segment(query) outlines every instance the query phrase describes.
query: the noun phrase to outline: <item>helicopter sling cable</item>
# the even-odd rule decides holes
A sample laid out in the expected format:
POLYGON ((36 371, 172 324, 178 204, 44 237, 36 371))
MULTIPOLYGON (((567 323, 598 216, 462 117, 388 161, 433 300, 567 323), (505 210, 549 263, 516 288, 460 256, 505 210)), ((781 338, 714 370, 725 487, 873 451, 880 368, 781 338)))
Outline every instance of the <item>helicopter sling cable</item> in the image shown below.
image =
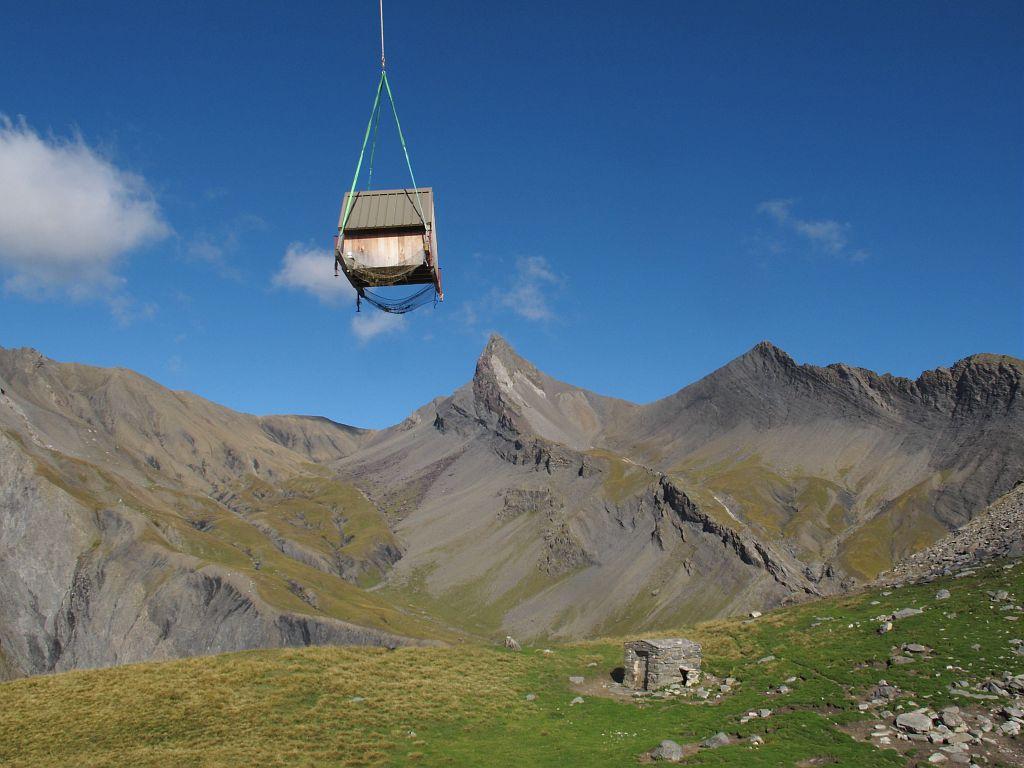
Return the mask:
POLYGON ((418 187, 387 74, 384 44, 383 0, 379 0, 381 45, 381 69, 373 104, 350 189, 343 198, 334 250, 336 277, 340 268, 357 292, 356 309, 364 299, 382 311, 403 314, 426 304, 443 300, 438 253, 433 189, 429 187, 418 187), (390 106, 411 183, 411 188, 372 190, 373 167, 379 123, 385 99, 390 106), (422 286, 409 295, 397 298, 373 288, 389 288, 394 286, 422 286), (356 191, 368 145, 370 149, 366 190, 356 191))

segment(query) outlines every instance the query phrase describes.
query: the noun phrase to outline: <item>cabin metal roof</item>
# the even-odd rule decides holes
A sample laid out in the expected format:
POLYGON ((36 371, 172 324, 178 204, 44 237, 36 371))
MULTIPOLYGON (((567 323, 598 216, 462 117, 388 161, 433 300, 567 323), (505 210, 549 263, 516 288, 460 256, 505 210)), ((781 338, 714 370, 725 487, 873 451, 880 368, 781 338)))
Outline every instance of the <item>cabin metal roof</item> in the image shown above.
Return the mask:
MULTIPOLYGON (((424 226, 417 204, 417 192, 427 224, 433 222, 433 201, 432 188, 427 188, 359 191, 355 193, 351 211, 345 231, 384 229, 401 229, 424 226)), ((343 200, 339 220, 339 229, 342 225, 350 193, 346 193, 343 200)))

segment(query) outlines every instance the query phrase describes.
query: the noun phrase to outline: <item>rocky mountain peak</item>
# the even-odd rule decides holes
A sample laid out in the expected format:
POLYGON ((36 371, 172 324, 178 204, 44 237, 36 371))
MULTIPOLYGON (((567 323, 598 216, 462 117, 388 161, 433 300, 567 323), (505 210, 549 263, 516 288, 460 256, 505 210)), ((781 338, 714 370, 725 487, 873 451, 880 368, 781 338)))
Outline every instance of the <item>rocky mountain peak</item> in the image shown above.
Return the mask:
POLYGON ((797 364, 791 356, 783 350, 767 340, 762 340, 734 362, 743 362, 749 364, 755 364, 764 367, 768 366, 786 368, 796 368, 797 364))
POLYGON ((478 359, 472 385, 477 415, 490 424, 519 433, 525 426, 520 419, 527 404, 526 395, 533 393, 543 393, 543 375, 530 363, 523 358, 499 334, 492 334, 486 346, 478 359))
POLYGON ((499 334, 493 333, 490 337, 487 344, 478 359, 475 376, 497 375, 503 379, 502 370, 510 375, 520 373, 538 385, 542 378, 542 374, 534 365, 518 354, 514 348, 499 334))

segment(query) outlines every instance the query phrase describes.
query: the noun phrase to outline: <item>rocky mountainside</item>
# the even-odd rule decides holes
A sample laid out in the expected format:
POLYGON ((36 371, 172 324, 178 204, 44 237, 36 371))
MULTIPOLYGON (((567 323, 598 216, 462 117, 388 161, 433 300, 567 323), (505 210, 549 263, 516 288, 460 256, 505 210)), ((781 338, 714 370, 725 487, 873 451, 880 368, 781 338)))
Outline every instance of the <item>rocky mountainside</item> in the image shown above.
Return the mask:
POLYGON ((398 644, 410 636, 429 637, 436 630, 408 617, 358 587, 376 581, 400 555, 393 536, 366 497, 318 465, 354 451, 368 433, 318 418, 251 416, 230 411, 190 394, 172 392, 133 372, 56 363, 30 350, 0 350, 0 594, 0 672, 13 675, 248 648, 328 642, 398 644))
POLYGON ((1018 559, 1024 556, 1024 483, 1018 483, 1014 490, 999 498, 984 511, 948 536, 925 549, 911 555, 880 577, 879 583, 890 586, 937 578, 964 571, 994 558, 1018 559))
POLYGON ((469 632, 484 635, 579 637, 670 626, 840 591, 937 540, 1024 478, 1023 362, 1009 357, 977 355, 912 381, 845 366, 806 367, 766 342, 670 398, 641 406, 598 395, 549 378, 496 336, 488 343, 468 384, 385 431, 364 431, 314 417, 242 415, 126 371, 57 363, 29 350, 0 350, 0 590, 11 598, 0 603, 0 670, 11 675, 244 648, 322 642, 393 644, 469 632))
POLYGON ((388 517, 407 551, 388 578, 387 588, 433 612, 447 609, 480 631, 506 630, 523 635, 581 636, 672 624, 772 605, 786 599, 836 591, 888 568, 899 558, 936 540, 1024 477, 1024 364, 1014 358, 979 355, 911 381, 839 365, 822 368, 798 364, 767 342, 677 394, 642 407, 575 388, 544 375, 496 336, 483 351, 470 384, 422 409, 405 423, 376 435, 332 466, 365 490, 388 517))
POLYGON ((744 355, 673 396, 633 411, 602 436, 610 448, 675 476, 708 507, 716 504, 764 538, 788 540, 801 560, 827 563, 859 578, 870 577, 957 526, 1024 477, 1024 397, 1021 391, 1024 363, 1006 356, 974 355, 946 368, 926 372, 913 381, 838 364, 822 368, 796 364, 786 353, 763 342, 744 355))

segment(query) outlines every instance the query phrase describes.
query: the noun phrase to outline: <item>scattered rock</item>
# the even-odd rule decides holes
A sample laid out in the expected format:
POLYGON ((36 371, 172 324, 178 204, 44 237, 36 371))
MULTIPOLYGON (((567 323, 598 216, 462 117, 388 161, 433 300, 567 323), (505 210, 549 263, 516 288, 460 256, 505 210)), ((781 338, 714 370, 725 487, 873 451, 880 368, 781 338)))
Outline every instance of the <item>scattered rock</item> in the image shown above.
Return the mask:
POLYGON ((514 638, 510 636, 506 636, 504 643, 505 647, 515 652, 521 651, 521 646, 514 638))
POLYGON ((569 676, 569 682, 574 685, 580 685, 584 683, 585 679, 583 676, 569 676))
POLYGON ((892 614, 892 620, 902 620, 913 616, 922 614, 923 610, 918 608, 908 607, 897 611, 892 614))
POLYGON ((942 712, 939 717, 940 721, 950 729, 955 729, 965 725, 965 721, 958 711, 951 711, 956 708, 950 708, 942 712))
POLYGON ((751 611, 749 614, 750 618, 754 619, 758 618, 762 616, 762 612, 754 610, 756 611, 751 611))
POLYGON ((724 732, 719 732, 699 743, 700 746, 707 749, 713 749, 727 745, 731 742, 729 738, 724 732))
POLYGON ((917 643, 907 643, 902 645, 902 649, 908 653, 921 654, 927 653, 931 651, 931 648, 917 643))
POLYGON ((525 695, 525 700, 529 702, 535 701, 537 699, 537 695, 533 693, 529 693, 525 695))
POLYGON ((582 697, 578 696, 574 698, 573 698, 571 702, 570 701, 570 706, 573 706, 578 704, 582 704, 584 703, 584 699, 582 697))
POLYGON ((941 589, 936 593, 935 600, 945 600, 950 598, 952 593, 947 589, 941 589))
POLYGON ((899 714, 896 719, 896 724, 898 728, 911 733, 925 734, 932 729, 932 718, 922 711, 915 711, 899 714))
POLYGON ((677 763, 683 758, 683 750, 680 744, 672 740, 663 740, 659 745, 648 753, 653 760, 677 763))
POLYGON ((1000 725, 998 730, 1004 735, 1015 738, 1021 734, 1021 724, 1013 719, 1000 725))

